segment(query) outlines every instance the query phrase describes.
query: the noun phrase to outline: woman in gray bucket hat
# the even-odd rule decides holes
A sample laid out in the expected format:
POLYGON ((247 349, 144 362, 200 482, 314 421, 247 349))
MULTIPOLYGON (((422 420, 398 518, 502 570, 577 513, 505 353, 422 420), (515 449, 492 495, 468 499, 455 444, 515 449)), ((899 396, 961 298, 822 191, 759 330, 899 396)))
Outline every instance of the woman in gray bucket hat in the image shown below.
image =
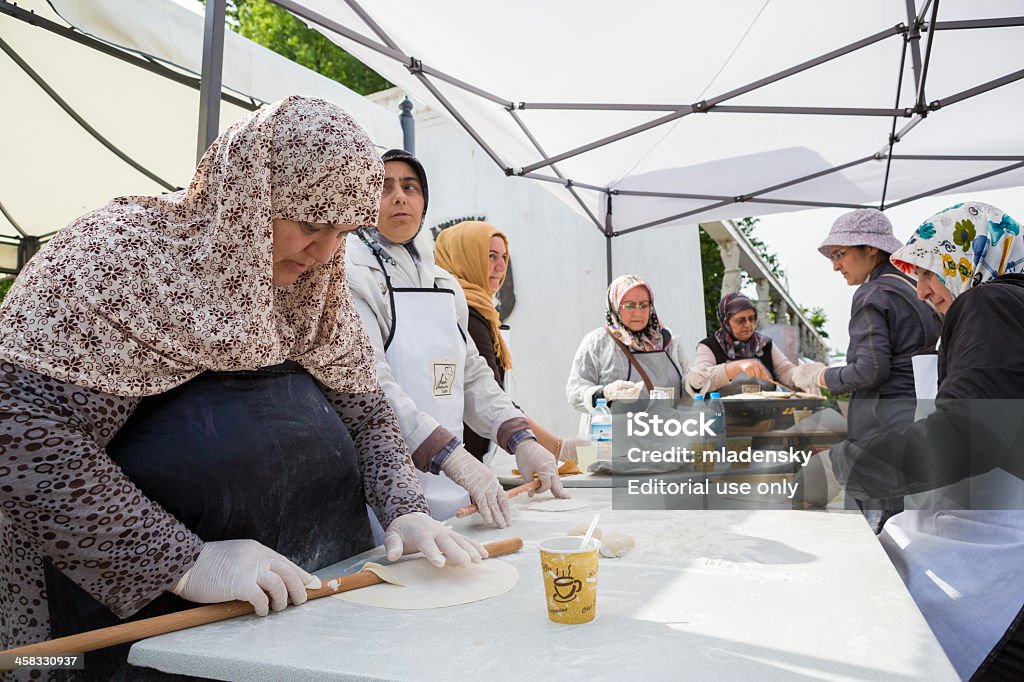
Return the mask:
MULTIPOLYGON (((890 255, 904 245, 894 236, 891 223, 880 210, 864 208, 841 215, 834 223, 828 236, 818 249, 844 277, 849 285, 858 287, 852 302, 846 365, 819 370, 813 381, 834 395, 851 394, 848 433, 849 440, 858 440, 887 429, 912 422, 915 408, 915 391, 911 358, 915 355, 934 353, 941 329, 941 321, 932 308, 917 298, 915 283, 890 263, 890 255)), ((888 517, 902 509, 902 497, 889 500, 857 500, 876 533, 888 517)))

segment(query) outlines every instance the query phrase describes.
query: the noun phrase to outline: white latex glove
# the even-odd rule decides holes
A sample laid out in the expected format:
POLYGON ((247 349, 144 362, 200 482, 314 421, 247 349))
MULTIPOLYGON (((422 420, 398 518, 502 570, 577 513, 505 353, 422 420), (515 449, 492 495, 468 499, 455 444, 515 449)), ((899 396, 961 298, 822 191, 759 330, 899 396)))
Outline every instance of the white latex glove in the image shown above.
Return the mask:
POLYGON ((636 382, 632 382, 621 380, 616 380, 604 386, 602 391, 605 398, 610 401, 617 400, 633 400, 638 399, 644 386, 642 381, 636 382))
POLYGON ((749 376, 754 378, 770 380, 772 377, 765 366, 758 360, 751 358, 730 361, 726 365, 726 376, 732 381, 740 372, 745 373, 749 376))
POLYGON ((467 491, 481 516, 487 524, 500 528, 504 528, 511 524, 511 513, 507 495, 497 480, 496 476, 492 470, 459 445, 444 461, 441 467, 442 472, 467 491))
POLYGON ((823 369, 825 369, 825 365, 819 362, 812 362, 798 365, 793 372, 793 383, 797 389, 817 395, 821 395, 821 387, 818 380, 823 369))
POLYGON ((319 580, 278 553, 256 541, 245 539, 208 542, 204 543, 197 560, 173 588, 174 593, 186 600, 201 603, 215 603, 236 600, 246 601, 253 605, 257 615, 266 616, 270 610, 281 611, 286 607, 290 598, 293 604, 298 605, 307 601, 306 586, 319 587, 319 580))
POLYGON ((420 552, 432 564, 438 567, 444 566, 446 562, 456 566, 479 562, 488 556, 486 549, 477 543, 455 532, 447 526, 433 519, 423 512, 415 512, 399 516, 389 525, 384 537, 384 545, 388 560, 395 561, 405 554, 420 552))
POLYGON ((578 462, 578 455, 577 453, 575 439, 568 437, 561 440, 561 447, 559 448, 558 459, 559 462, 563 462, 567 461, 578 462))
POLYGON ((806 466, 801 469, 794 481, 798 486, 794 496, 798 501, 802 501, 809 506, 816 507, 824 507, 839 495, 841 489, 834 474, 828 452, 821 452, 811 457, 806 466))
POLYGON ((567 498, 571 497, 563 490, 560 481, 557 463, 553 455, 532 438, 528 438, 517 445, 514 454, 518 468, 525 482, 532 481, 535 473, 541 484, 539 488, 529 491, 528 495, 532 497, 535 493, 542 493, 549 490, 557 498, 567 498))

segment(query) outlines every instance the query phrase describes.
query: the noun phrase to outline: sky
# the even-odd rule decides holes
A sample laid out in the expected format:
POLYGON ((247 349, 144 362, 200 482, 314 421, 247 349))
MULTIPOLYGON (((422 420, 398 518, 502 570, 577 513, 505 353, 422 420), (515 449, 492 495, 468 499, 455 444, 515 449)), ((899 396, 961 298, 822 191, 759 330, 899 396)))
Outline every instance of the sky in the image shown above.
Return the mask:
MULTIPOLYGON (((797 303, 809 308, 822 306, 827 316, 825 328, 830 337, 826 340, 830 347, 844 354, 849 341, 848 327, 851 302, 855 287, 848 286, 840 274, 832 270, 831 262, 817 252, 817 247, 825 238, 834 220, 849 209, 816 209, 812 210, 768 215, 761 218, 755 232, 779 258, 787 276, 790 292, 797 303)), ((893 224, 895 236, 905 242, 919 224, 931 215, 954 204, 965 201, 980 201, 994 205, 1014 217, 1024 216, 1024 187, 981 192, 957 193, 925 198, 887 210, 886 214, 893 224)))

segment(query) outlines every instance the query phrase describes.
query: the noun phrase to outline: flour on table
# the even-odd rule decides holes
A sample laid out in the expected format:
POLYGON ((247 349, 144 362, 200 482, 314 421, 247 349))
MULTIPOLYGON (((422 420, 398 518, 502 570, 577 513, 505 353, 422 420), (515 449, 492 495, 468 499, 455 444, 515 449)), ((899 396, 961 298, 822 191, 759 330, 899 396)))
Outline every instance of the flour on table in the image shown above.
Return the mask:
POLYGON ((510 564, 498 559, 487 559, 479 563, 461 567, 447 566, 437 568, 423 558, 398 562, 387 566, 367 562, 362 569, 372 571, 388 582, 369 586, 330 596, 347 602, 392 609, 419 609, 440 608, 479 601, 500 595, 511 590, 518 582, 518 570, 510 564))

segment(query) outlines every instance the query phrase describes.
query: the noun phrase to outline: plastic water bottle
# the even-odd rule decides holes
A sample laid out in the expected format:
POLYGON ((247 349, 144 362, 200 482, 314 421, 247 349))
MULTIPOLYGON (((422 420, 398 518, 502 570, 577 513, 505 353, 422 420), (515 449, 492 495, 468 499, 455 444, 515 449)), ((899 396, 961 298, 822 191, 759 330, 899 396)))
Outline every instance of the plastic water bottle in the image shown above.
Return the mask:
POLYGON ((727 439, 725 419, 725 411, 723 403, 720 398, 720 393, 716 392, 710 394, 711 399, 708 405, 712 424, 711 429, 715 434, 714 442, 715 450, 722 452, 727 448, 727 439))
MULTIPOLYGON (((713 465, 709 468, 705 454, 712 447, 712 443, 706 439, 704 435, 698 435, 693 443, 694 457, 694 467, 696 472, 706 472, 713 468, 713 465)), ((693 405, 693 415, 699 425, 701 419, 701 415, 707 414, 708 408, 704 395, 696 395, 693 405)))
POLYGON ((597 402, 591 420, 591 439, 595 447, 597 460, 611 461, 612 457, 612 415, 604 398, 599 398, 597 402))

